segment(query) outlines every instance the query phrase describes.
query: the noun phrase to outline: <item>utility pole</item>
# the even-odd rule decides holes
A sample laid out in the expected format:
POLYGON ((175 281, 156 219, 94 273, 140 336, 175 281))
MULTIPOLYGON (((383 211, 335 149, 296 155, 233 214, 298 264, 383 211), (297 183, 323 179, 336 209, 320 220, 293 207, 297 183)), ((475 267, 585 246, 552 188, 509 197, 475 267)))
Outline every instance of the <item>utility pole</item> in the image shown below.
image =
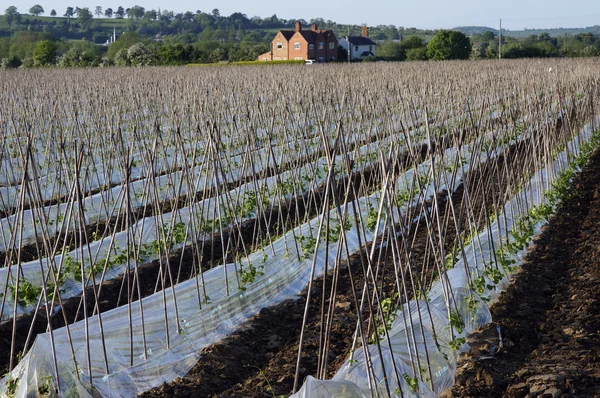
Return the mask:
POLYGON ((347 40, 347 62, 350 63, 351 59, 351 45, 349 40, 350 36, 350 27, 348 24, 348 33, 346 38, 347 40))
POLYGON ((499 40, 498 55, 498 59, 501 59, 501 51, 502 43, 501 45, 502 35, 502 21, 500 18, 499 33, 499 40))

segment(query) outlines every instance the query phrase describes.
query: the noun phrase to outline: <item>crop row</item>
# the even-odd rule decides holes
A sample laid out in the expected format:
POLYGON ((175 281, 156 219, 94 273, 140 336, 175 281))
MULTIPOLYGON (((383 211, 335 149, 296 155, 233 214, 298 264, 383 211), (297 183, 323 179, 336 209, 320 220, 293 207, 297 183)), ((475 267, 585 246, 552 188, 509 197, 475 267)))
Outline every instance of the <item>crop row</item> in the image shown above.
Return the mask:
MULTIPOLYGON (((81 293, 83 320, 40 336, 3 386, 18 391, 39 390, 43 379, 62 392, 85 394, 93 389, 106 395, 135 393, 184 374, 198 359, 198 350, 230 332, 257 310, 297 294, 316 277, 336 270, 354 254, 366 253, 365 276, 367 283, 356 292, 358 321, 353 350, 371 356, 370 342, 380 351, 393 317, 413 297, 426 297, 426 289, 464 254, 463 249, 489 219, 533 172, 552 160, 573 131, 594 113, 597 92, 587 64, 577 65, 577 73, 547 74, 530 65, 518 74, 507 68, 495 79, 489 64, 481 63, 474 78, 457 84, 456 76, 473 76, 461 63, 422 71, 436 83, 390 78, 391 64, 374 68, 384 77, 374 90, 367 82, 367 74, 358 74, 363 85, 348 84, 327 68, 310 78, 336 81, 312 92, 299 80, 289 97, 249 89, 259 83, 274 87, 262 68, 247 82, 234 87, 218 78, 221 72, 211 71, 190 86, 214 89, 199 101, 184 87, 195 110, 189 118, 180 103, 165 100, 171 91, 160 89, 162 103, 154 91, 131 93, 133 100, 117 104, 118 123, 105 123, 111 113, 89 116, 94 103, 102 112, 111 106, 102 96, 123 88, 105 87, 81 102, 81 109, 64 111, 82 125, 79 145, 89 146, 71 166, 41 167, 32 178, 60 170, 69 189, 56 205, 35 197, 42 189, 23 189, 5 229, 6 267, 0 269, 3 292, 2 317, 16 322, 15 314, 33 312, 50 318, 55 311, 63 311, 61 300, 81 293), (104 314, 86 304, 87 285, 99 301, 103 282, 123 274, 126 289, 139 289, 139 266, 154 261, 160 268, 155 294, 134 302, 132 293, 125 305, 104 314), (170 272, 171 252, 220 238, 224 246, 222 264, 179 283, 170 272), (522 160, 517 170, 504 169, 496 176, 503 190, 488 209, 472 209, 467 196, 456 209, 452 198, 461 191, 481 193, 482 188, 467 178, 474 171, 502 161, 514 150, 522 160), (102 145, 89 126, 146 126, 153 109, 159 126, 163 117, 174 131, 140 138, 141 152, 125 139, 99 156, 102 145), (266 208, 286 206, 299 199, 312 209, 274 233, 255 223, 249 242, 241 231, 248 222, 269 216, 266 208), (84 159, 99 159, 103 174, 122 168, 111 189, 87 195, 79 172, 90 170, 84 159), (418 225, 429 232, 418 282, 409 282, 412 246, 402 238, 418 225), (380 263, 374 253, 396 250, 394 290, 379 289, 380 263), (159 136, 175 144, 172 158, 159 173, 151 173, 159 136), (449 215, 440 213, 440 200, 449 201, 451 213, 467 221, 468 230, 455 224, 458 233, 452 242, 444 240, 449 215), (208 159, 191 162, 185 149, 194 147, 193 139, 215 143, 220 140, 241 145, 213 145, 208 159), (352 176, 371 169, 378 180, 357 187, 350 183, 352 176), (141 173, 133 180, 128 177, 134 153, 143 153, 141 173), (36 244, 37 261, 22 262, 21 249, 36 244), (112 223, 100 236, 86 236, 88 226, 112 223), (307 145, 289 146, 306 133, 300 120, 311 126, 307 145), (262 144, 247 144, 255 130, 262 144), (197 134, 199 125, 207 126, 203 140, 197 134), (489 82, 492 90, 480 92, 482 82, 489 82), (274 158, 272 148, 281 148, 281 159, 274 158), (432 145, 437 139, 446 143, 434 151, 432 145), (30 371, 40 376, 24 384, 30 371), (143 374, 162 375, 150 382, 143 374), (127 112, 133 103, 140 108, 136 113, 127 112)), ((472 314, 452 305, 454 299, 442 278, 440 299, 449 319, 450 337, 442 343, 446 356, 461 348, 461 321, 472 314)), ((396 386, 406 392, 420 383, 431 389, 436 366, 419 364, 421 351, 396 374, 396 386)), ((28 155, 20 157, 5 180, 8 185, 25 180, 28 155)), ((13 134, 34 114, 12 112, 13 134)), ((366 365, 370 388, 381 383, 372 365, 366 365)), ((473 290, 495 274, 474 275, 473 290)), ((164 79, 180 87, 186 80, 175 74, 164 79)), ((34 135, 15 140, 27 148, 34 135)), ((89 83, 83 82, 78 90, 86 94, 89 83)), ((326 376, 326 359, 318 376, 326 376)), ((284 67, 276 80, 289 75, 284 67)), ((146 78, 153 78, 156 71, 148 70, 146 78)), ((351 65, 346 72, 363 71, 351 65)), ((40 92, 52 92, 54 83, 40 92)), ((11 352, 11 369, 17 353, 11 352)))

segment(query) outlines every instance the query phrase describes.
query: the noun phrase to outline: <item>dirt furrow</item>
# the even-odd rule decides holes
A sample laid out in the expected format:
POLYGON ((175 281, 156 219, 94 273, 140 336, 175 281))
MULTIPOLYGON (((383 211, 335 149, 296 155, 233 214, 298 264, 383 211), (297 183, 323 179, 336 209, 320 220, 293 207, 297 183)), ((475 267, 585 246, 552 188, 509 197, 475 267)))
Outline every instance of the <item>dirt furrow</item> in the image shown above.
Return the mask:
MULTIPOLYGON (((289 300, 279 305, 262 310, 240 329, 218 343, 203 349, 200 361, 186 376, 142 394, 145 397, 194 396, 199 397, 270 397, 290 394, 293 387, 301 324, 307 295, 306 289, 297 300, 289 300)), ((354 300, 350 275, 354 278, 356 289, 360 292, 364 282, 359 253, 340 269, 336 297, 336 309, 334 313, 328 348, 328 377, 332 376, 348 356, 357 322, 357 312, 354 300)), ((315 375, 317 370, 321 329, 321 315, 324 280, 320 278, 313 283, 307 328, 305 332, 302 363, 300 371, 301 380, 310 375, 315 375)), ((498 180, 489 169, 494 162, 490 162, 473 171, 467 178, 484 180, 487 188, 477 193, 470 192, 472 199, 471 205, 477 214, 482 207, 484 199, 491 210, 494 195, 485 195, 481 192, 503 192, 505 187, 497 186, 498 180)), ((413 272, 418 273, 428 250, 426 222, 422 221, 420 227, 413 226, 407 237, 407 241, 413 242, 411 254, 416 268, 413 272)), ((394 275, 391 263, 392 254, 387 249, 382 255, 388 267, 378 283, 393 285, 394 275)), ((512 148, 507 160, 503 155, 496 159, 497 166, 501 169, 505 167, 520 167, 516 148, 512 148)), ((444 217, 446 211, 447 193, 439 195, 440 217, 444 217)), ((455 207, 459 209, 463 198, 463 187, 451 197, 455 207)), ((456 232, 455 228, 448 228, 446 239, 448 245, 452 244, 456 232)), ((326 291, 329 295, 332 275, 328 275, 326 291)), ((465 227, 463 218, 461 222, 461 229, 465 227)))
POLYGON ((456 385, 446 396, 465 397, 501 396, 512 397, 600 397, 600 151, 597 151, 583 170, 573 181, 567 199, 562 203, 556 215, 544 229, 526 258, 521 271, 507 290, 492 307, 493 323, 475 333, 469 340, 472 350, 461 358, 456 385), (502 347, 496 354, 494 347, 502 347))

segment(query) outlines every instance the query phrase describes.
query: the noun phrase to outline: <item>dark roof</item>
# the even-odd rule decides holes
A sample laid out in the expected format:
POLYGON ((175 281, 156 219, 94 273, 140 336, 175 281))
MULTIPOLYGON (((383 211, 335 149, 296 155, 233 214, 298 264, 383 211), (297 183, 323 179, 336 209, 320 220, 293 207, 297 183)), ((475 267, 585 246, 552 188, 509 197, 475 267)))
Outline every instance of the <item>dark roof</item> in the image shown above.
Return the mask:
POLYGON ((376 43, 369 38, 361 36, 350 36, 349 35, 348 40, 352 45, 376 45, 376 43))
POLYGON ((291 30, 281 30, 280 33, 282 33, 282 34, 287 41, 295 34, 295 31, 291 30))
POLYGON ((363 51, 365 52, 361 53, 360 57, 373 57, 375 56, 372 52, 368 51, 363 51))
POLYGON ((332 30, 300 30, 299 32, 306 41, 313 44, 316 43, 318 35, 321 34, 326 38, 330 38, 332 35, 335 39, 335 37, 332 30))
POLYGON ((316 39, 316 32, 312 31, 302 30, 299 32, 304 39, 309 43, 314 43, 316 39))
MULTIPOLYGON (((320 34, 323 34, 325 38, 331 38, 332 35, 335 39, 335 36, 332 30, 300 30, 299 32, 305 40, 309 43, 315 44, 317 40, 317 36, 320 34)), ((288 42, 296 32, 295 30, 280 30, 280 32, 288 42)))

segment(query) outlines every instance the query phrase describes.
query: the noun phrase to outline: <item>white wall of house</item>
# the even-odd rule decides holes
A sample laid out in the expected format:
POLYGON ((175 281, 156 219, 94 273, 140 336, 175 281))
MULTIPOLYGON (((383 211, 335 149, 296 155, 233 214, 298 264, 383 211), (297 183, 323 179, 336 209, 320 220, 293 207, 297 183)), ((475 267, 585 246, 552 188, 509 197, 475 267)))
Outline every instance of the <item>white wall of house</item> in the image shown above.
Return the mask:
MULTIPOLYGON (((375 54, 375 45, 352 45, 350 51, 350 60, 362 59, 361 55, 366 51, 375 54)), ((348 42, 345 37, 340 39, 338 43, 348 52, 348 42)))

